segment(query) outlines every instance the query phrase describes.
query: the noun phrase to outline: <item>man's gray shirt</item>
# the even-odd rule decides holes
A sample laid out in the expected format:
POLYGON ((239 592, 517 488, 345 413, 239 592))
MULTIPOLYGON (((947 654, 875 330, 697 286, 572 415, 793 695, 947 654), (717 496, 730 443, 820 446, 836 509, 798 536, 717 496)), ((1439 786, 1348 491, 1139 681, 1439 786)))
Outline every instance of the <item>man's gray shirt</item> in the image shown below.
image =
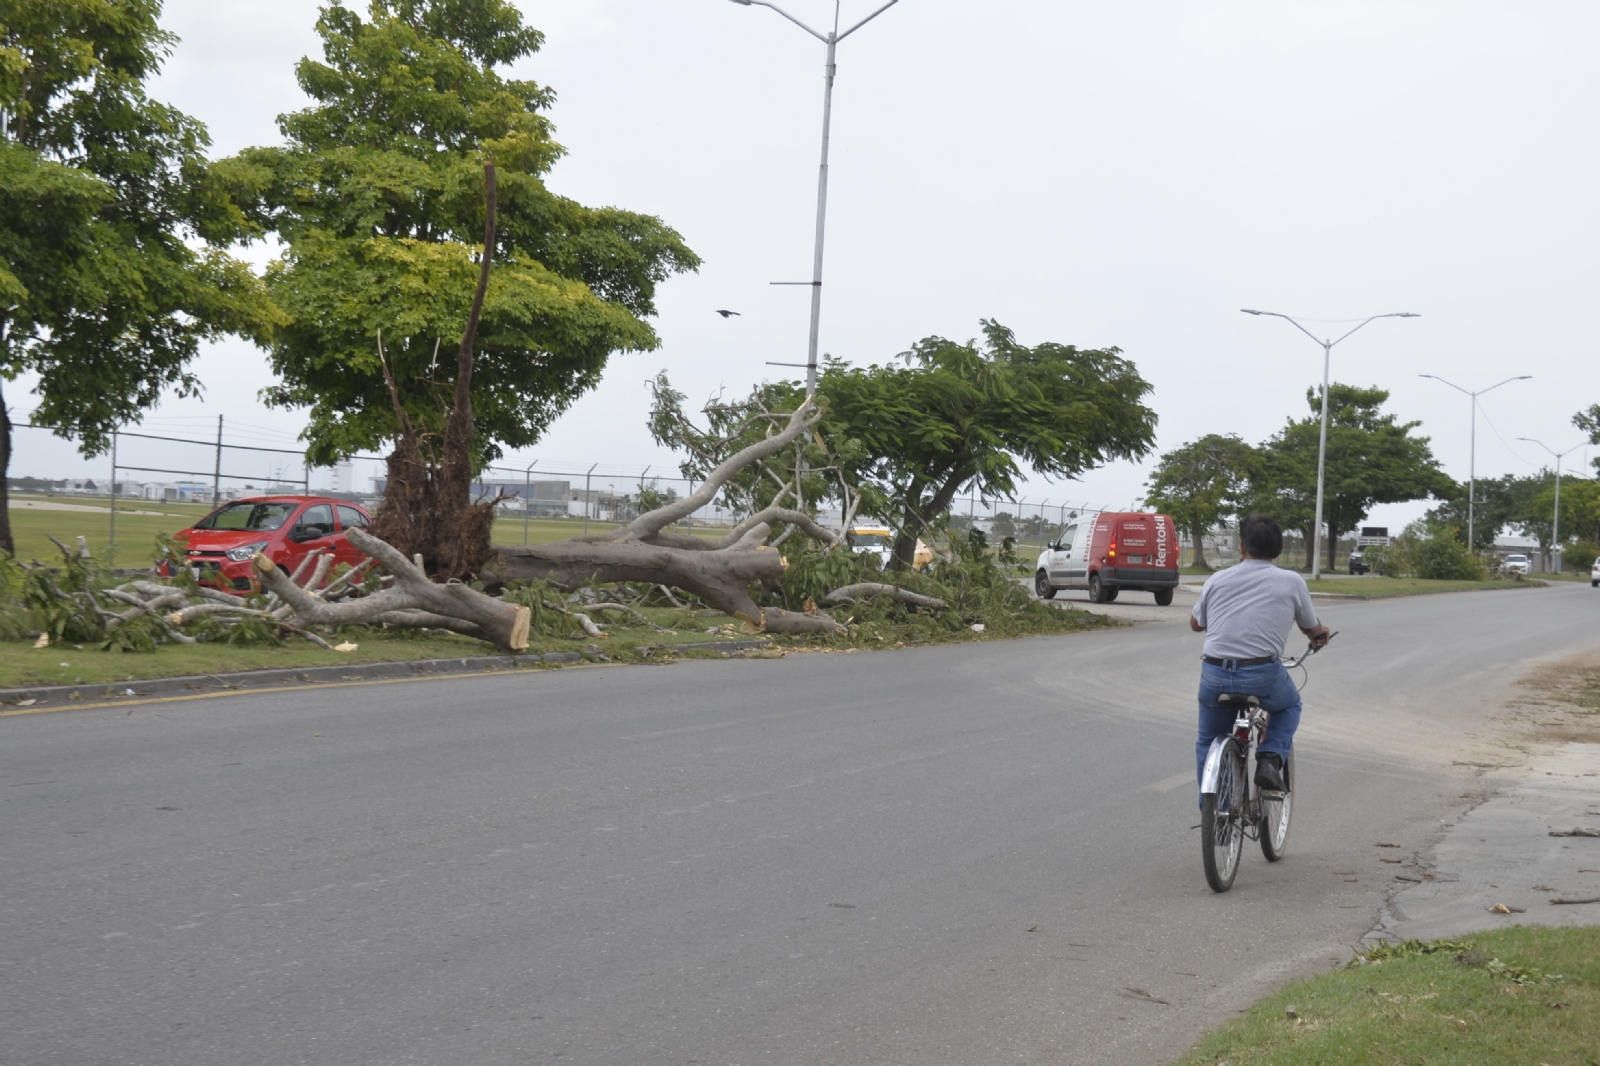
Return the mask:
POLYGON ((1204 585, 1192 616, 1207 631, 1202 654, 1213 657, 1242 659, 1282 655, 1286 639, 1294 622, 1307 629, 1319 625, 1306 583, 1300 575, 1268 561, 1247 559, 1212 576, 1204 585))

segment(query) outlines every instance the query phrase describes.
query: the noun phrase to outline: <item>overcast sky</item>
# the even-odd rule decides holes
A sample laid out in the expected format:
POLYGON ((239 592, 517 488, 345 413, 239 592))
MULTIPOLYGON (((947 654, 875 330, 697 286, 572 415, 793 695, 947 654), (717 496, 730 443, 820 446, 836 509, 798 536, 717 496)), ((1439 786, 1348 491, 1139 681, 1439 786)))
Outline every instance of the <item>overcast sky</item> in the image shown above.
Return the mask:
MULTIPOLYGON (((1153 385, 1161 451, 1209 432, 1235 432, 1256 443, 1305 410, 1305 388, 1320 380, 1322 349, 1285 321, 1241 315, 1243 306, 1306 316, 1313 332, 1336 335, 1367 314, 1412 310, 1422 318, 1376 321, 1333 350, 1334 380, 1389 389, 1393 413, 1421 421, 1448 473, 1467 478, 1470 401, 1423 372, 1475 389, 1528 373, 1480 400, 1478 474, 1530 473, 1548 458, 1526 436, 1561 450, 1582 440, 1569 417, 1599 399, 1591 299, 1600 279, 1596 200, 1599 5, 1583 2, 1428 0, 1094 4, 1065 0, 904 0, 840 46, 822 327, 822 349, 855 363, 885 362, 923 336, 973 337, 986 316, 1013 327, 1022 341, 1120 347, 1153 385)), ((809 277, 821 104, 822 45, 769 10, 716 0, 520 0, 526 16, 549 40, 515 72, 555 88, 557 138, 570 150, 550 184, 579 201, 659 214, 706 260, 700 273, 670 280, 659 291, 659 352, 613 358, 604 380, 515 465, 673 467, 645 432, 646 379, 662 368, 694 399, 786 372, 765 362, 805 360, 808 290, 768 284, 809 277)), ((168 0, 163 22, 183 39, 153 91, 208 124, 218 155, 278 140, 274 116, 305 105, 291 75, 296 59, 317 52, 315 0, 168 0)), ((254 396, 271 378, 261 353, 238 342, 210 349, 199 363, 206 400, 163 403, 147 424, 168 431, 225 416, 244 432, 291 441, 304 418, 263 409, 254 396)), ((1122 504, 1140 495, 1149 464, 1116 463, 1067 485, 1030 484, 1027 497, 1122 504)), ((99 471, 26 431, 18 438, 13 474, 99 471)), ((832 0, 784 0, 784 7, 817 25, 832 20, 832 0)), ((1398 525, 1423 507, 1383 507, 1372 518, 1398 525)), ((868 14, 879 0, 843 0, 846 23, 868 14)), ((24 382, 9 386, 14 409, 31 409, 24 382)))

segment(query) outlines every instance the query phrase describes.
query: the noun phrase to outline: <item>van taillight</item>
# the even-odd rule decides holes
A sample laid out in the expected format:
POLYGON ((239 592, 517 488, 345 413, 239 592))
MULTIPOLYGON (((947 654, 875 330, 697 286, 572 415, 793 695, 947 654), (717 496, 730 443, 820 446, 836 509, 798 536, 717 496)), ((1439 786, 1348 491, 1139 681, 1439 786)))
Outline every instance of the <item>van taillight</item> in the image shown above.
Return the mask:
POLYGON ((1117 542, 1113 539, 1110 544, 1109 549, 1109 557, 1113 559, 1116 557, 1117 549, 1117 542))

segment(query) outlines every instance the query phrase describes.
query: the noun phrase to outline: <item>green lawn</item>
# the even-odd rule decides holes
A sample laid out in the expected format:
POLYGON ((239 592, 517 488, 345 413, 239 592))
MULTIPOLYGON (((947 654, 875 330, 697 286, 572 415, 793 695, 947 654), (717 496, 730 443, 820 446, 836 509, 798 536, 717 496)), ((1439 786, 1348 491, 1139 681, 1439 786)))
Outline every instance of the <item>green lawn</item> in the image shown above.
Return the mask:
MULTIPOLYGON (((46 535, 52 535, 71 546, 79 535, 87 538, 92 554, 101 561, 108 558, 110 509, 107 497, 55 497, 15 494, 9 512, 18 560, 36 559, 48 563, 59 560, 59 554, 46 535), (94 510, 50 510, 16 506, 23 501, 87 508, 94 510)), ((174 533, 206 515, 211 509, 201 505, 118 499, 116 520, 118 549, 115 564, 120 567, 135 567, 149 564, 157 535, 174 533)))
POLYGON ((1543 582, 1535 579, 1513 580, 1435 580, 1415 578, 1389 578, 1365 575, 1358 578, 1307 580, 1308 587, 1314 592, 1335 594, 1364 599, 1376 599, 1434 593, 1543 587, 1543 582))
MULTIPOLYGON (((329 651, 298 638, 286 640, 282 646, 160 645, 154 653, 103 651, 93 644, 58 644, 45 648, 33 648, 30 643, 0 643, 0 688, 76 684, 91 685, 166 677, 265 669, 499 655, 503 653, 488 643, 435 630, 427 633, 351 628, 331 642, 348 641, 359 645, 355 653, 329 651)), ((647 627, 607 625, 608 636, 600 640, 533 635, 528 654, 579 650, 592 645, 614 661, 633 661, 649 657, 639 649, 673 644, 750 639, 724 616, 707 617, 671 609, 646 608, 643 612, 651 621, 673 631, 665 633, 647 627)), ((608 620, 596 613, 602 625, 608 620)))
MULTIPOLYGON (((9 512, 19 560, 53 561, 59 554, 46 535, 52 535, 71 546, 79 535, 87 537, 92 554, 101 561, 108 558, 110 510, 107 497, 47 497, 15 493, 9 512), (48 510, 15 505, 23 501, 91 508, 87 510, 48 510)), ((202 518, 212 509, 203 505, 118 499, 116 520, 117 548, 115 566, 136 567, 150 563, 157 535, 170 535, 202 518)), ((583 533, 583 518, 533 518, 525 524, 521 518, 507 516, 497 519, 493 529, 493 543, 505 545, 536 544, 544 544, 583 533)), ((687 532, 707 538, 721 537, 727 530, 695 527, 687 532)), ((616 523, 590 521, 589 532, 597 533, 616 528, 616 523)))
POLYGON ((1422 946, 1415 943, 1372 964, 1354 966, 1289 986, 1209 1036, 1175 1066, 1291 1066, 1596 1066, 1600 1066, 1600 929, 1515 927, 1422 946))

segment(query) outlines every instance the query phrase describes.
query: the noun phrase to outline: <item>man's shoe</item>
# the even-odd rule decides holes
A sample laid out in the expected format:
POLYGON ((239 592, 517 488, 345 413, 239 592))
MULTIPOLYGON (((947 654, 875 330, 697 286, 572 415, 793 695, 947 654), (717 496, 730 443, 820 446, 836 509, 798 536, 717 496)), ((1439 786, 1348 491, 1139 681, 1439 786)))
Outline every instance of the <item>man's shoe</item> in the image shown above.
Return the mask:
POLYGON ((1259 752, 1257 756, 1257 765, 1254 779, 1256 784, 1263 789, 1269 791, 1283 792, 1287 790, 1282 770, 1282 761, 1280 756, 1273 752, 1259 752))

